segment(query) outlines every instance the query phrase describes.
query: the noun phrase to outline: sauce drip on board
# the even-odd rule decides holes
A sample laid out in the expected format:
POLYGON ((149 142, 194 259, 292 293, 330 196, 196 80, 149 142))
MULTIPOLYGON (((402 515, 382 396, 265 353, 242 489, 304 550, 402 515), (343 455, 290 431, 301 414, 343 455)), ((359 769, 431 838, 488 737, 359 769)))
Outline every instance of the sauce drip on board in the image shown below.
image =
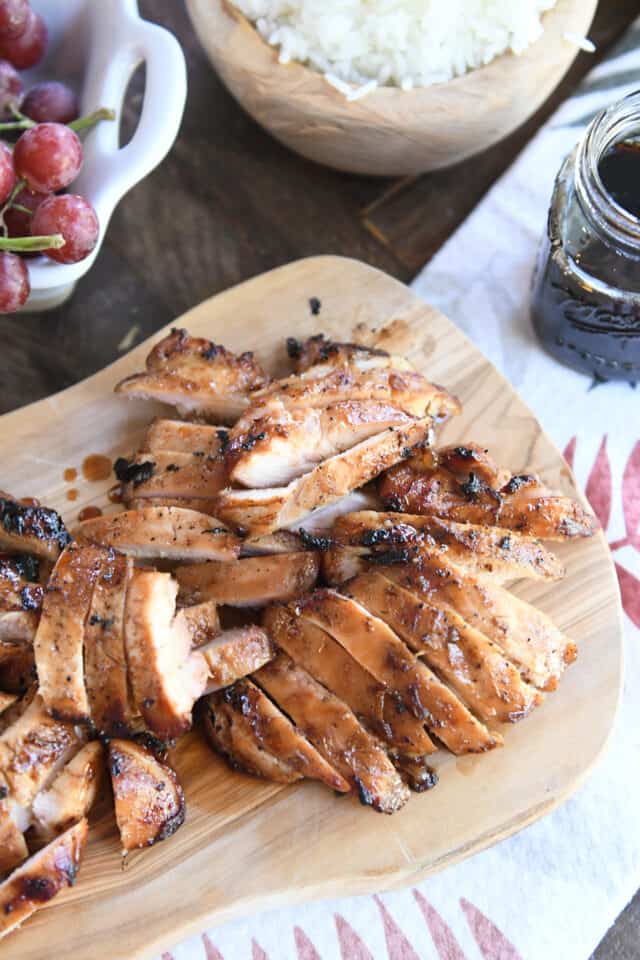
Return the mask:
POLYGON ((69 467, 64 470, 63 477, 66 482, 73 482, 77 478, 78 474, 76 469, 72 467, 69 467))
POLYGON ((102 516, 102 511, 98 506, 89 505, 81 510, 78 514, 77 518, 80 523, 86 520, 91 519, 102 516))
POLYGON ((82 474, 85 479, 90 482, 98 482, 107 479, 111 475, 112 469, 112 464, 110 458, 99 454, 94 454, 86 457, 82 464, 82 474))
POLYGON ((77 500, 79 495, 79 491, 75 488, 70 488, 67 492, 66 496, 69 501, 73 501, 77 500))

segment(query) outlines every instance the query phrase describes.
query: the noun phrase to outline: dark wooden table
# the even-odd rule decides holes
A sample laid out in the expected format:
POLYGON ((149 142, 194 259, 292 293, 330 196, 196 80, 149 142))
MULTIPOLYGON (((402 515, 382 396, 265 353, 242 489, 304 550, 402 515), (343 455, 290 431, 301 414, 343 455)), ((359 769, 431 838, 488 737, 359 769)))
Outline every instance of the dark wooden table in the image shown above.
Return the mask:
MULTIPOLYGON (((201 300, 236 283, 294 259, 321 253, 336 253, 362 259, 407 282, 429 260, 530 138, 539 125, 593 64, 594 58, 581 54, 562 86, 531 122, 495 148, 448 171, 406 180, 377 180, 334 173, 292 155, 255 125, 229 96, 209 66, 192 31, 183 4, 174 0, 139 0, 143 15, 170 28, 183 44, 189 67, 189 97, 180 135, 167 161, 125 198, 115 214, 99 258, 70 301, 60 309, 45 314, 0 317, 0 412, 7 411, 66 387, 117 358, 123 339, 135 344, 201 300)), ((640 953, 640 898, 638 894, 596 951, 596 960, 638 960, 640 953)), ((640 0, 602 0, 592 32, 600 57, 640 12, 640 0)), ((124 125, 133 127, 144 81, 141 75, 132 83, 124 125)))

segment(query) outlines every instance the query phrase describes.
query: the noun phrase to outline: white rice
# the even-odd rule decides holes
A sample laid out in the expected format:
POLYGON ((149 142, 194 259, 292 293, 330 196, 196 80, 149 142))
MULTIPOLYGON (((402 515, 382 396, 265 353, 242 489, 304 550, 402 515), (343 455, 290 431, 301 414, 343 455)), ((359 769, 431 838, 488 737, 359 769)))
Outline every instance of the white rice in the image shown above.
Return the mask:
POLYGON ((556 0, 234 0, 235 6, 254 23, 264 39, 279 50, 279 62, 299 61, 324 74, 328 82, 352 99, 365 95, 377 86, 398 86, 405 90, 447 81, 468 71, 486 64, 505 51, 520 53, 542 34, 541 14, 555 5, 556 0))

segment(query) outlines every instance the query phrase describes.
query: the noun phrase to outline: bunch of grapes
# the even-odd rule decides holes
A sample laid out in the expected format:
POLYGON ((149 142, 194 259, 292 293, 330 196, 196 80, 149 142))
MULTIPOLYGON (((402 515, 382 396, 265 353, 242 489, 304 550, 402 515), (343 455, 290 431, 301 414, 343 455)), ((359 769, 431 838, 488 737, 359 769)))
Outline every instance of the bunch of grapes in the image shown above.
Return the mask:
POLYGON ((101 109, 86 117, 79 119, 79 104, 75 93, 63 84, 55 81, 38 83, 25 94, 19 71, 35 66, 44 56, 47 43, 47 28, 41 17, 30 8, 29 0, 0 0, 0 132, 19 137, 12 146, 0 140, 0 314, 13 312, 26 303, 30 290, 28 269, 24 258, 37 251, 60 263, 75 263, 85 258, 95 247, 99 233, 98 218, 91 204, 79 195, 64 193, 78 175, 83 161, 83 148, 77 133, 103 119, 114 119, 113 111, 101 109))

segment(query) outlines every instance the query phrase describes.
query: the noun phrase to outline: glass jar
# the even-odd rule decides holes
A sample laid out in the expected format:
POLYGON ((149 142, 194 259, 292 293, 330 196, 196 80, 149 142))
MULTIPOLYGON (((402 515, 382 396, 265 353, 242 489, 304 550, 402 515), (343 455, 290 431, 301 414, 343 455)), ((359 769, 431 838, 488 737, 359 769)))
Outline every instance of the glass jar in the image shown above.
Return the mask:
MULTIPOLYGON (((601 175, 601 160, 614 145, 640 138, 640 94, 639 90, 605 110, 594 119, 576 148, 565 161, 557 177, 549 214, 547 234, 541 247, 533 285, 532 316, 534 328, 545 349, 561 362, 600 381, 615 380, 640 381, 640 219, 618 204, 604 185, 601 175)), ((637 188, 640 194, 640 177, 637 188)))

